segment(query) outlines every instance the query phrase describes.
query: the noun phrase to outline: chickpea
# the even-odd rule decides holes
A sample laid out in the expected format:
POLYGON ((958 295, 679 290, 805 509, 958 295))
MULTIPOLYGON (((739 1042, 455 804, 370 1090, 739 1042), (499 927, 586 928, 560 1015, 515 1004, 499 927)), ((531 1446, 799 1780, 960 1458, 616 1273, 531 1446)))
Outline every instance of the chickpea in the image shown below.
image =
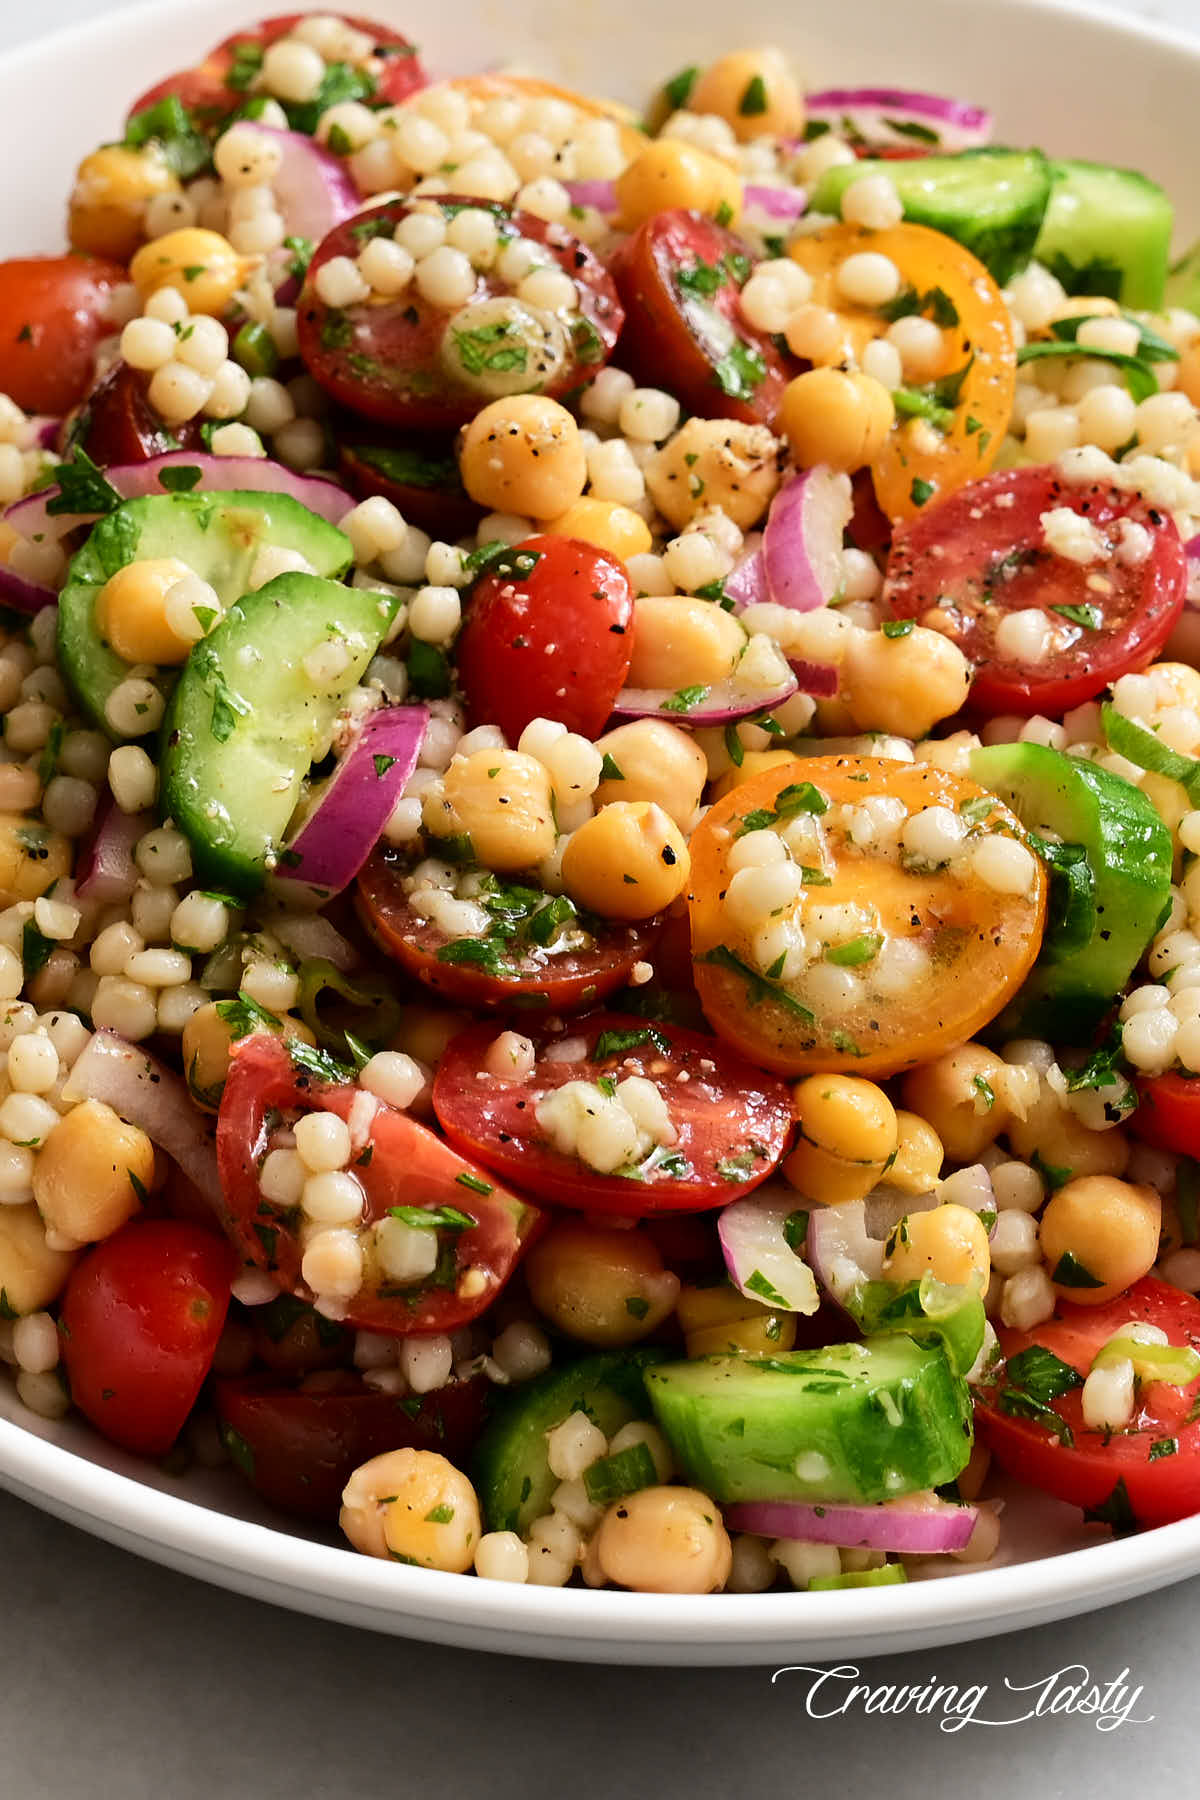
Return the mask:
POLYGON ((629 231, 662 211, 680 208, 699 212, 731 226, 738 224, 743 204, 743 184, 733 169, 719 158, 695 146, 674 139, 660 138, 651 140, 615 181, 621 228, 629 231))
POLYGON ((596 1562, 604 1578, 620 1586, 647 1593, 709 1593, 723 1588, 732 1567, 732 1548, 717 1504, 697 1489, 661 1486, 644 1488, 611 1505, 605 1515, 594 1540, 596 1562))
POLYGON ((562 859, 562 878, 565 891, 580 905, 607 918, 631 921, 646 919, 664 910, 685 891, 690 875, 690 856, 682 833, 662 807, 648 802, 617 802, 604 807, 569 837, 562 859))
POLYGON ((1200 671, 1184 663, 1163 661, 1152 664, 1146 671, 1147 675, 1163 680, 1169 685, 1177 705, 1200 710, 1200 671))
POLYGON ((1200 406, 1200 334, 1183 349, 1177 369, 1177 388, 1184 393, 1194 406, 1200 406))
POLYGON ((230 243, 218 233, 192 226, 173 231, 144 245, 131 259, 130 275, 144 301, 164 285, 174 287, 183 297, 191 313, 219 317, 226 312, 252 264, 235 251, 230 243))
MULTIPOLYGON (((215 1112, 218 1108, 229 1065, 231 1047, 246 1033, 228 1022, 221 1014, 222 1002, 209 1002, 190 1015, 181 1033, 181 1052, 185 1076, 194 1102, 203 1110, 215 1112)), ((315 1035, 304 1021, 285 1014, 280 1017, 281 1035, 285 1040, 297 1039, 315 1046, 315 1035)))
POLYGON ((70 840, 62 834, 52 831, 38 820, 9 813, 0 813, 0 893, 4 904, 36 899, 71 872, 72 848, 70 840))
POLYGON ((876 379, 860 372, 845 372, 832 368, 813 368, 794 378, 785 388, 781 403, 781 423, 798 466, 808 467, 821 463, 849 473, 870 463, 880 452, 894 422, 894 406, 889 391, 876 379))
POLYGON ((978 1215, 965 1206, 950 1203, 905 1216, 889 1238, 884 1264, 884 1277, 900 1283, 919 1280, 928 1273, 947 1285, 964 1285, 975 1282, 983 1293, 990 1279, 990 1249, 986 1230, 978 1215))
POLYGON ((1099 1132, 1090 1129, 1042 1082, 1037 1100, 1028 1108, 1025 1119, 1014 1117, 1008 1122, 1006 1136, 1015 1155, 1030 1163, 1036 1155, 1044 1164, 1067 1169, 1074 1176, 1122 1175, 1129 1161, 1130 1142, 1120 1127, 1099 1132))
POLYGON ((36 1204, 30 1202, 22 1205, 0 1207, 0 1288, 10 1309, 21 1316, 44 1309, 61 1294, 76 1258, 76 1252, 50 1249, 46 1241, 46 1229, 36 1204))
POLYGON ((796 760, 792 751, 776 750, 745 752, 741 766, 733 766, 723 774, 715 785, 713 797, 720 799, 765 770, 785 765, 796 760))
POLYGON ((908 1194, 917 1195, 931 1191, 939 1180, 945 1152, 942 1142, 933 1126, 913 1112, 896 1110, 898 1138, 895 1160, 886 1171, 887 1185, 908 1194))
POLYGON ((549 772, 538 759, 518 751, 481 749, 465 757, 456 755, 445 773, 441 795, 432 795, 425 804, 425 822, 428 829, 441 835, 467 834, 479 861, 497 872, 508 873, 530 869, 553 852, 556 834, 549 772))
POLYGON ((378 1455, 355 1470, 345 1488, 339 1523, 348 1540, 363 1553, 455 1573, 465 1573, 472 1565, 481 1530, 479 1506, 472 1484, 452 1463, 436 1452, 406 1448, 378 1455))
POLYGON ((567 537, 593 545, 624 561, 634 555, 649 551, 654 541, 645 520, 628 506, 584 496, 576 500, 559 516, 545 523, 543 530, 546 535, 567 537))
POLYGON ((34 1163, 33 1195, 47 1225, 60 1237, 81 1244, 107 1238, 139 1209, 139 1191, 148 1190, 154 1178, 155 1160, 152 1142, 140 1128, 124 1122, 110 1106, 90 1098, 70 1110, 49 1137, 34 1163))
POLYGON ((678 1277, 664 1268, 661 1255, 653 1240, 637 1230, 603 1226, 569 1218, 557 1223, 529 1254, 524 1265, 532 1303, 550 1323, 570 1337, 605 1349, 636 1343, 656 1328, 672 1312, 680 1286, 678 1277))
POLYGON ((580 498, 587 480, 586 456, 573 415, 554 400, 531 394, 520 394, 491 402, 476 415, 462 435, 458 456, 463 484, 473 500, 493 510, 543 520, 557 519, 580 498))
POLYGON ((952 1162, 971 1163, 1007 1128, 1011 1117, 1007 1102, 1007 1067, 997 1055, 971 1042, 907 1073, 902 1082, 902 1095, 909 1108, 927 1122, 940 1138, 945 1152, 952 1162))
POLYGON ((1051 1195, 1042 1214, 1039 1231, 1039 1246, 1052 1280, 1061 1272, 1065 1279, 1055 1280, 1056 1291, 1071 1303, 1081 1305, 1103 1304, 1148 1273, 1157 1259, 1162 1218, 1162 1201, 1156 1190, 1104 1175, 1073 1178, 1051 1195), (1095 1286, 1066 1279, 1062 1259, 1071 1258, 1085 1276, 1099 1283, 1095 1286))
POLYGON ((436 1066, 448 1043, 473 1022, 469 1015, 440 1007, 412 1004, 400 1008, 398 1027, 389 1047, 403 1052, 432 1068, 436 1066))
POLYGON ((646 597, 635 602, 632 653, 628 682, 629 686, 675 690, 697 685, 708 686, 728 678, 747 642, 745 630, 734 617, 710 601, 684 596, 662 597, 646 597))
POLYGON ((677 1320, 685 1335, 685 1347, 689 1358, 722 1353, 771 1354, 794 1347, 797 1331, 795 1314, 774 1311, 744 1296, 729 1283, 714 1286, 681 1288, 676 1305, 677 1320))
POLYGON ((78 168, 69 206, 69 239, 73 250, 127 263, 144 240, 143 220, 147 203, 157 195, 182 192, 180 181, 167 164, 160 145, 153 141, 136 150, 117 144, 102 147, 86 156, 78 168))
POLYGON ((129 663, 164 665, 183 663, 191 647, 190 642, 178 636, 169 623, 166 612, 166 596, 171 587, 192 574, 187 565, 172 557, 135 560, 125 565, 106 581, 95 600, 97 628, 116 654, 129 663))
POLYGON ((861 631, 849 634, 840 676, 839 694, 857 729, 883 731, 914 738, 927 736, 935 724, 957 712, 965 701, 971 683, 971 666, 956 644, 939 632, 918 626, 904 636, 889 638, 881 631, 861 631))
POLYGON ((801 92, 784 53, 776 48, 736 51, 723 56, 701 74, 688 98, 688 110, 700 114, 714 114, 725 119, 740 142, 747 142, 763 134, 792 138, 800 137, 804 127, 805 111, 801 92))
POLYGON ((877 1184, 898 1144, 896 1113, 886 1094, 875 1083, 859 1078, 836 1075, 813 1075, 797 1083, 793 1089, 793 1104, 800 1134, 795 1147, 782 1166, 787 1180, 812 1201, 834 1205, 862 1198, 877 1184))
POLYGON ((618 727, 597 741, 596 747, 620 772, 601 781, 593 797, 597 809, 617 801, 656 801, 685 834, 694 827, 707 777, 706 758, 689 733, 665 721, 645 718, 618 727))
POLYGON ((779 486, 781 443, 766 426, 730 420, 714 420, 692 417, 644 465, 643 473, 648 492, 663 516, 680 531, 703 511, 717 506, 744 532, 760 521, 779 486))

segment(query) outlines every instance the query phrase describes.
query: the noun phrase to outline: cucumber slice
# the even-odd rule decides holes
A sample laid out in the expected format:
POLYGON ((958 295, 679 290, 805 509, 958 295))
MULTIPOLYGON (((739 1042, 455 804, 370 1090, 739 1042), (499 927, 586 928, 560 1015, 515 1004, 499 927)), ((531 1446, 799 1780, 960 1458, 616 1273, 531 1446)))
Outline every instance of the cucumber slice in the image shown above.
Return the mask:
POLYGON ((1200 242, 1192 246, 1172 267, 1165 285, 1164 302, 1166 306, 1184 309, 1193 312, 1200 311, 1200 242))
POLYGON ((1104 294, 1131 308, 1158 309, 1163 303, 1173 225, 1173 209, 1163 189, 1141 173, 1083 161, 1061 161, 1051 164, 1052 188, 1043 225, 1034 250, 1035 258, 1060 280, 1069 294, 1104 294))
POLYGON ((175 690, 164 726, 161 772, 162 809, 189 838, 197 876, 220 890, 250 896, 261 885, 299 799, 302 784, 315 757, 326 753, 334 723, 348 692, 361 677, 394 616, 398 600, 380 592, 352 588, 305 574, 284 574, 232 606, 212 633, 191 651, 175 690), (347 649, 348 663, 336 681, 317 687, 302 665, 311 652, 333 640, 347 649))
POLYGON ((1091 763, 1033 743, 988 746, 971 753, 971 777, 1006 802, 1033 832, 1051 834, 1065 846, 1082 846, 1088 871, 1087 891, 1069 863, 1063 869, 1068 885, 1052 887, 1052 913, 1039 959, 1020 993, 990 1029, 995 1036, 1045 1036, 1059 1043, 1086 1043, 1127 982, 1153 936, 1170 899, 1172 838, 1152 804, 1133 784, 1091 763))
POLYGON ((865 1337, 872 1339, 884 1333, 903 1332, 918 1342, 934 1345, 942 1350, 956 1373, 966 1376, 974 1366, 983 1347, 986 1317, 982 1296, 971 1287, 945 1285, 930 1275, 901 1286, 884 1280, 869 1281, 845 1297, 844 1303, 865 1337))
POLYGON ((966 1464, 973 1441, 970 1392, 940 1350, 922 1346, 898 1332, 862 1344, 850 1343, 765 1357, 715 1356, 648 1369, 645 1381, 658 1421, 688 1477, 717 1501, 792 1499, 820 1502, 875 1502, 953 1480, 966 1464))
POLYGON ((509 1530, 524 1535, 536 1518, 548 1512, 558 1479, 549 1469, 546 1436, 575 1411, 582 1411, 609 1437, 631 1420, 651 1415, 643 1375, 652 1364, 665 1359, 666 1351, 651 1349, 596 1354, 563 1368, 553 1369, 502 1398, 474 1453, 473 1478, 488 1530, 509 1530))
MULTIPOLYGON (((125 564, 139 559, 175 557, 215 588, 226 608, 248 590, 254 559, 265 544, 301 554, 317 574, 334 578, 349 568, 353 552, 347 536, 288 496, 246 491, 160 494, 125 502, 98 522, 73 560, 59 602, 57 645, 60 666, 81 707, 101 730, 120 742, 106 716, 106 702, 131 667, 104 642, 96 625, 96 599, 105 582, 125 564)), ((157 680, 165 693, 176 680, 177 669, 162 669, 157 680)))
POLYGON ((839 214, 845 188, 865 174, 885 174, 900 194, 906 219, 935 229, 959 242, 983 262, 1001 286, 1029 262, 1044 218, 1051 185, 1050 164, 1039 150, 981 149, 903 161, 869 159, 830 169, 821 178, 810 202, 813 212, 839 214))

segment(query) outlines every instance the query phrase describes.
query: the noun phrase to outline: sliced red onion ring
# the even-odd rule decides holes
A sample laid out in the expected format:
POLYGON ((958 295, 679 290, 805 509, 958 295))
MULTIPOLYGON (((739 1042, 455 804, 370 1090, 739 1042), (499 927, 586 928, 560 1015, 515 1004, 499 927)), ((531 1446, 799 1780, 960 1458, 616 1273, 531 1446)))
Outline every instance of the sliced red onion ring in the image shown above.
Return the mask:
POLYGON ((608 180, 592 179, 571 181, 565 184, 572 206, 591 207, 605 214, 616 213, 617 205, 615 182, 608 180))
POLYGON ((282 155, 282 164, 270 183, 288 235, 306 237, 315 244, 346 219, 362 209, 365 204, 346 166, 323 145, 300 133, 255 123, 254 128, 278 144, 282 155))
POLYGON ((781 705, 798 691, 795 675, 789 675, 788 681, 771 690, 748 697, 735 689, 730 680, 699 691, 692 699, 693 690, 642 689, 627 688, 618 693, 613 713, 626 718, 658 718, 677 725, 697 727, 709 727, 735 723, 781 705))
POLYGON ((761 547, 742 558, 723 582, 725 596, 735 601, 735 610, 740 611, 752 605, 763 603, 770 600, 761 547))
POLYGON ((133 855, 135 843, 156 824, 151 812, 128 814, 122 812, 110 795, 100 806, 89 832, 81 844, 77 856, 75 889, 78 896, 86 900, 109 904, 128 899, 136 888, 138 872, 133 855))
POLYGON ((75 1061, 63 1089, 63 1100, 78 1102, 91 1098, 107 1104, 127 1122, 137 1126, 173 1161, 211 1204, 221 1207, 221 1193, 215 1147, 208 1122, 193 1104, 183 1079, 140 1047, 109 1031, 96 1031, 75 1061))
POLYGON ((61 418, 42 415, 32 415, 27 421, 31 436, 30 448, 55 449, 63 422, 61 418))
POLYGON ((274 877, 277 891, 300 903, 320 904, 352 883, 379 839, 393 807, 415 769, 430 716, 425 706, 383 708, 369 716, 349 751, 342 758, 316 806, 280 859, 274 877))
POLYGON ((765 213, 775 220, 793 222, 805 213, 808 203, 808 194, 804 188, 789 186, 776 186, 761 184, 750 184, 743 189, 744 208, 753 208, 765 213))
POLYGON ((831 1206, 815 1206, 811 1209, 805 1245, 806 1257, 821 1285, 840 1304, 862 1283, 882 1278, 884 1242, 871 1237, 867 1231, 864 1201, 831 1206))
POLYGON ((824 90, 806 97, 806 112, 810 122, 828 123, 833 129, 872 145, 898 145, 950 152, 983 146, 991 141, 993 117, 986 109, 969 103, 917 91, 880 88, 824 90))
POLYGON ((808 1315, 818 1311, 820 1300, 813 1272, 787 1241, 788 1218, 807 1209, 796 1192, 776 1187, 771 1191, 760 1190, 723 1208, 718 1218, 718 1231, 726 1267, 734 1284, 746 1296, 782 1310, 808 1315))
POLYGON ((5 566, 0 565, 0 604, 25 614, 34 615, 57 600, 57 594, 54 588, 21 576, 5 566))
POLYGON ((789 665, 797 679, 798 691, 817 698, 834 698, 838 692, 839 675, 837 667, 832 664, 817 663, 804 659, 789 659, 789 665))
POLYGON ((920 1555, 949 1553, 966 1548, 978 1517, 976 1507, 949 1503, 931 1495, 922 1495, 917 1505, 913 1497, 857 1506, 848 1504, 811 1504, 789 1501, 740 1502, 723 1508, 726 1522, 732 1529, 770 1538, 792 1538, 846 1547, 920 1555))
POLYGON ((819 465, 793 475, 780 487, 771 503, 764 532, 762 550, 764 572, 770 599, 778 605, 805 612, 826 605, 841 585, 843 533, 854 509, 848 476, 819 465))

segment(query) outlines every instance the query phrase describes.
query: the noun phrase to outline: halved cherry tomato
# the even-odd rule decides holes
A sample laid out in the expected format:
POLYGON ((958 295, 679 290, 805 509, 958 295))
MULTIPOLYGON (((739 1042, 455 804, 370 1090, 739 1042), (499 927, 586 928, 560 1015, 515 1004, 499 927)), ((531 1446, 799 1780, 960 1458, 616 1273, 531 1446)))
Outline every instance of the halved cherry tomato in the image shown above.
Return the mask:
POLYGON ((58 256, 15 259, 0 263, 0 389, 28 412, 62 415, 81 400, 92 377, 95 346, 114 329, 104 313, 113 288, 129 279, 121 265, 77 253, 58 256))
MULTIPOLYGON (((976 1392, 976 1417, 980 1435, 1003 1467, 1027 1483, 1090 1511, 1100 1507, 1113 1524, 1155 1525, 1186 1517, 1200 1510, 1200 1423, 1195 1416, 1200 1380, 1182 1388, 1159 1382, 1145 1384, 1138 1397, 1138 1409, 1130 1428, 1110 1433, 1090 1430, 1083 1423, 1079 1386, 1044 1403, 1065 1427, 1061 1434, 1038 1418, 1023 1417, 1019 1386, 1003 1365, 976 1392)), ((1165 1331, 1171 1343, 1200 1350, 1200 1300, 1149 1276, 1103 1306, 1080 1307, 1061 1302, 1053 1318, 1025 1333, 1001 1328, 998 1335, 1006 1362, 1033 1345, 1042 1346, 1085 1378, 1101 1346, 1129 1322, 1149 1323, 1165 1331)))
POLYGON ((482 946, 471 961, 449 947, 456 941, 411 910, 403 884, 407 865, 394 854, 384 851, 373 854, 357 880, 357 904, 364 925, 379 947, 424 984, 452 1002, 490 1010, 506 1008, 572 1012, 598 1005, 627 980, 635 963, 650 955, 657 935, 658 920, 634 925, 609 925, 592 935, 590 944, 574 949, 544 948, 517 940, 469 940, 482 946))
MULTIPOLYGON (((531 214, 490 205, 502 236, 528 238, 544 245, 559 268, 575 282, 580 306, 567 327, 555 321, 545 350, 507 334, 507 328, 490 322, 475 339, 464 325, 461 356, 451 365, 442 352, 460 341, 454 334, 459 312, 426 300, 414 286, 393 299, 372 298, 347 308, 331 308, 321 300, 315 282, 321 267, 335 257, 355 257, 371 235, 390 235, 412 209, 403 199, 376 205, 330 232, 315 252, 297 305, 299 349, 310 374, 340 403, 361 415, 413 429, 449 431, 467 422, 497 393, 488 376, 517 373, 519 390, 560 397, 587 380, 609 359, 624 317, 613 282, 599 259, 561 225, 547 223, 531 214), (478 365, 478 381, 468 381, 460 370, 478 365)), ((516 287, 494 268, 477 276, 474 301, 515 295, 516 287)), ((477 200, 436 196, 446 214, 479 204, 477 200)))
POLYGON ((1173 1073, 1140 1079, 1136 1084, 1141 1102, 1129 1120, 1129 1128, 1143 1141, 1185 1156, 1200 1157, 1200 1078, 1173 1073))
POLYGON ((855 472, 851 478, 853 509, 850 521, 846 528, 846 538, 853 547, 871 554, 886 553, 891 541, 892 529, 890 521, 879 506, 869 470, 864 468, 855 472))
MULTIPOLYGON (((350 1169, 364 1190, 363 1233, 365 1282, 345 1308, 344 1322, 354 1327, 394 1335, 452 1331, 490 1307, 545 1221, 540 1211, 487 1179, 410 1116, 380 1105, 350 1169), (476 1220, 470 1227, 438 1227, 440 1254, 436 1272, 424 1282, 397 1286, 379 1269, 369 1228, 396 1206, 449 1207, 476 1220)), ((295 1212, 266 1202, 259 1187, 259 1168, 277 1129, 303 1112, 326 1110, 346 1119, 360 1090, 353 1084, 329 1084, 295 1067, 284 1044, 262 1032, 235 1044, 217 1123, 217 1150, 227 1230, 245 1259, 306 1301, 312 1297, 301 1277, 302 1249, 295 1212)))
POLYGON ((75 1406, 110 1440, 145 1457, 166 1454, 178 1436, 210 1368, 225 1319, 236 1262, 228 1244, 215 1232, 176 1220, 138 1218, 90 1250, 71 1273, 60 1310, 61 1349, 75 1406))
POLYGON ((990 469, 1007 428, 1015 388, 1016 356, 1010 314, 991 275, 971 253, 939 232, 907 222, 881 232, 839 223, 794 240, 788 252, 813 277, 813 302, 837 310, 857 354, 885 331, 890 313, 848 305, 837 288, 837 272, 846 257, 862 250, 884 255, 898 267, 903 283, 902 298, 917 312, 942 328, 942 354, 926 383, 902 390, 915 414, 897 403, 897 422, 870 471, 881 509, 894 521, 913 517, 932 499, 949 494, 990 469))
POLYGON ((678 209, 660 213, 645 221, 618 249, 610 263, 627 316, 621 343, 621 361, 643 380, 671 389, 689 413, 769 424, 776 418, 784 386, 804 366, 770 336, 752 329, 741 316, 738 296, 754 264, 746 244, 733 233, 693 212, 678 209))
POLYGON ((521 541, 494 571, 486 573, 472 587, 465 625, 455 649, 457 670, 472 723, 497 723, 514 744, 532 719, 546 716, 591 739, 601 734, 628 674, 632 649, 633 591, 624 565, 613 555, 575 539, 540 535, 521 541))
POLYGON ((1141 499, 1104 484, 1067 482, 1050 466, 1004 470, 975 483, 895 531, 882 600, 893 618, 913 618, 950 636, 977 667, 968 705, 980 715, 1043 714, 1055 718, 1097 695, 1121 674, 1146 667, 1160 651, 1181 611, 1186 590, 1187 559, 1173 519, 1141 499), (1046 546, 1042 515, 1060 507, 1076 512, 1101 531, 1108 553, 1083 565, 1055 553, 1046 546), (1037 663, 1023 663, 996 652, 996 629, 1007 614, 1033 608, 1054 630, 1053 646, 1037 663), (1143 561, 1128 561, 1116 554, 1126 521, 1149 533, 1149 549, 1143 561))
POLYGON ((248 1309, 247 1320, 253 1332, 255 1357, 272 1372, 297 1379, 317 1371, 325 1371, 349 1365, 352 1359, 354 1334, 289 1293, 281 1293, 271 1302, 248 1309))
POLYGON ((88 395, 70 423, 65 449, 80 447, 100 466, 107 467, 144 461, 174 449, 203 449, 200 419, 182 422, 169 429, 150 405, 147 395, 150 377, 119 361, 88 395))
POLYGON ((1023 835, 1013 814, 973 782, 930 766, 848 756, 825 756, 770 768, 715 802, 692 837, 691 929, 696 985, 708 1019, 719 1035, 759 1065, 786 1073, 839 1068, 861 1074, 892 1074, 965 1041, 999 1012, 1024 979, 1040 947, 1046 908, 1046 881, 1039 859, 1032 859, 1032 889, 1027 895, 1000 894, 972 875, 968 858, 926 873, 849 840, 846 815, 875 794, 901 801, 910 816, 927 807, 942 806, 969 818, 967 845, 993 834, 1023 835), (755 931, 747 931, 724 905, 731 878, 727 858, 737 839, 754 829, 794 831, 807 815, 810 837, 794 853, 809 891, 796 916, 807 923, 813 909, 853 904, 863 909, 862 934, 836 950, 829 946, 804 949, 821 973, 809 981, 810 962, 793 977, 777 971, 775 944, 764 964, 756 959, 755 931), (904 945, 913 965, 907 977, 888 972, 895 945, 904 945), (841 966, 843 998, 831 1005, 829 961, 841 966))
POLYGON ((336 1522, 343 1490, 354 1469, 373 1457, 401 1447, 434 1450, 458 1464, 467 1456, 485 1420, 490 1385, 481 1375, 421 1396, 394 1396, 366 1386, 361 1377, 347 1370, 311 1377, 298 1387, 278 1377, 258 1375, 220 1380, 214 1385, 217 1409, 231 1459, 268 1503, 296 1516, 336 1522))
MULTIPOLYGON (((226 114, 243 105, 248 96, 245 86, 231 86, 229 80, 241 46, 265 46, 286 35, 303 15, 295 14, 272 17, 225 39, 208 54, 201 64, 168 77, 143 94, 130 109, 130 117, 169 94, 175 94, 186 107, 200 115, 200 123, 218 125, 226 114)), ((372 87, 369 97, 394 105, 425 85, 427 80, 414 45, 387 26, 357 16, 336 14, 344 23, 374 39, 374 55, 382 64, 381 72, 371 77, 372 87)))
POLYGON ((397 442, 394 433, 364 427, 363 421, 348 415, 332 424, 341 473, 354 492, 361 497, 381 494, 398 508, 405 520, 440 541, 453 542, 473 536, 484 509, 467 495, 462 485, 452 440, 397 442))
POLYGON ((452 1144, 539 1198, 576 1209, 636 1217, 667 1210, 690 1212, 723 1205, 758 1185, 781 1159, 793 1126, 788 1087, 701 1034, 620 1014, 591 1015, 571 1030, 569 1041, 577 1053, 563 1061, 563 1033, 534 1032, 539 1059, 530 1079, 517 1083, 488 1074, 483 1063, 496 1029, 475 1026, 450 1042, 439 1063, 433 1099, 438 1120, 452 1144), (600 1174, 576 1157, 555 1149, 535 1122, 536 1107, 546 1095, 569 1081, 619 1080, 638 1075, 653 1081, 665 1100, 676 1136, 629 1174, 600 1174))

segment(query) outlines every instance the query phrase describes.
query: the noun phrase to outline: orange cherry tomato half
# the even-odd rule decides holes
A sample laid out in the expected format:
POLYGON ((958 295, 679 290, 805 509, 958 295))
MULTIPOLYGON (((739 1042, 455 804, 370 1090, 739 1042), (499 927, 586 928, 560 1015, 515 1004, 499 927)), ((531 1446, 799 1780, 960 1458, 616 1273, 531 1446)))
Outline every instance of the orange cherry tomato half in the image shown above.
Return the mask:
POLYGON ((812 302, 840 313, 849 343, 858 357, 871 340, 883 336, 891 319, 901 316, 896 303, 883 310, 849 305, 837 290, 837 270, 848 255, 869 251, 889 258, 899 270, 902 284, 897 303, 941 328, 942 353, 922 382, 906 384, 902 392, 914 398, 898 405, 896 423, 871 471, 878 502, 892 521, 913 517, 931 500, 943 497, 990 470, 1008 425, 1016 380, 1016 353, 1009 312, 990 273, 969 251, 937 231, 907 222, 881 232, 839 223, 795 240, 788 252, 813 278, 812 302))
POLYGON ((1028 892, 1001 894, 972 872, 972 850, 993 834, 1024 839, 1016 817, 973 782, 930 766, 847 756, 826 756, 768 769, 716 802, 692 837, 691 931, 696 984, 705 1013, 719 1035, 755 1062, 783 1073, 837 1069, 880 1076, 911 1067, 967 1040, 1000 1011, 1025 978, 1041 945, 1046 907, 1046 880, 1040 860, 1032 858, 1028 892), (933 867, 901 859, 898 832, 881 847, 862 847, 863 802, 882 797, 900 802, 909 817, 933 806, 950 810, 964 825, 963 852, 952 862, 933 867), (763 885, 762 911, 755 915, 755 884, 741 877, 735 845, 756 829, 780 835, 803 886, 793 916, 803 935, 788 947, 778 928, 789 903, 763 885))
POLYGON ((114 329, 105 312, 112 289, 128 279, 121 265, 78 253, 51 257, 32 257, 0 263, 0 388, 27 412, 61 415, 82 400, 92 375, 95 346, 114 329))

